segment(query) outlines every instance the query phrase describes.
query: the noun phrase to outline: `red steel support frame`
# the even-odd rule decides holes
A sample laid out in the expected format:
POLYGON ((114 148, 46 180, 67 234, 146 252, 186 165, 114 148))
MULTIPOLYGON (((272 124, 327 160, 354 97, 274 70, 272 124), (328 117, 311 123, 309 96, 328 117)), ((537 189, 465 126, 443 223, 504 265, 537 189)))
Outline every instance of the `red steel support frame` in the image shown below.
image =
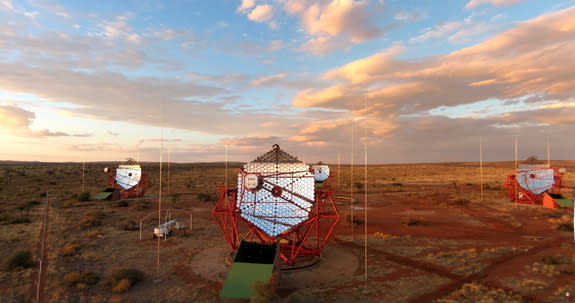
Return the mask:
POLYGON ((237 189, 228 189, 222 184, 218 188, 218 200, 212 211, 212 215, 221 229, 227 242, 234 251, 238 248, 240 241, 244 239, 252 241, 256 239, 264 243, 280 242, 280 256, 282 264, 292 266, 303 262, 318 261, 322 250, 331 236, 339 219, 339 215, 334 200, 334 189, 328 185, 316 189, 314 205, 311 210, 308 219, 276 237, 271 237, 262 231, 258 227, 241 217, 237 204, 237 189), (247 231, 241 236, 239 229, 239 218, 247 227, 247 231))

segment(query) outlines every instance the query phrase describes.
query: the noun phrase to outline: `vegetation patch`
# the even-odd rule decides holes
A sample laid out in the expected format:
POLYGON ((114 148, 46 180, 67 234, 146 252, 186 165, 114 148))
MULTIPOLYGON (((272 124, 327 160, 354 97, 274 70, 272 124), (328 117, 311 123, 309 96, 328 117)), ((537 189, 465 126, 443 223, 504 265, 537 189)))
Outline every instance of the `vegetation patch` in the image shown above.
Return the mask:
POLYGON ((78 199, 78 200, 82 202, 89 201, 91 200, 91 194, 88 192, 83 192, 79 194, 78 199))
POLYGON ((518 303, 523 302, 521 296, 507 292, 501 289, 491 289, 478 283, 471 283, 463 284, 462 288, 452 293, 447 296, 437 300, 436 303, 464 303, 487 302, 499 302, 518 303))
POLYGON ((63 256, 72 256, 74 255, 80 250, 81 246, 80 244, 74 241, 75 242, 70 242, 65 244, 60 250, 60 254, 63 256))
POLYGON ((18 250, 13 253, 5 260, 4 265, 4 269, 8 271, 13 271, 30 268, 34 266, 35 264, 31 250, 18 250))
POLYGON ((351 224, 356 225, 362 225, 366 222, 364 220, 357 216, 354 216, 353 219, 353 221, 351 215, 347 215, 347 223, 351 225, 351 224))
POLYGON ((280 297, 275 293, 271 284, 262 282, 258 280, 253 286, 253 292, 254 294, 250 300, 250 303, 271 303, 280 301, 280 297))
POLYGON ((200 193, 196 196, 199 201, 204 202, 216 201, 216 196, 214 194, 200 193))
POLYGON ((84 216, 80 223, 80 226, 84 228, 99 226, 101 226, 103 221, 106 217, 105 213, 101 211, 94 211, 86 214, 84 216))
POLYGON ((143 280, 145 276, 143 272, 137 269, 132 269, 124 268, 122 269, 118 269, 112 272, 104 283, 112 287, 112 292, 117 293, 122 293, 126 292, 135 285, 143 280))
POLYGON ((402 218, 401 222, 402 222, 403 225, 408 226, 416 226, 429 225, 422 219, 410 217, 406 217, 408 218, 402 218))
POLYGON ((94 285, 98 283, 100 279, 99 275, 91 271, 85 272, 75 272, 67 273, 64 277, 65 281, 70 287, 83 288, 90 285, 94 285))
POLYGON ((122 229, 128 231, 136 231, 140 229, 139 223, 135 221, 131 220, 129 220, 123 224, 122 229))

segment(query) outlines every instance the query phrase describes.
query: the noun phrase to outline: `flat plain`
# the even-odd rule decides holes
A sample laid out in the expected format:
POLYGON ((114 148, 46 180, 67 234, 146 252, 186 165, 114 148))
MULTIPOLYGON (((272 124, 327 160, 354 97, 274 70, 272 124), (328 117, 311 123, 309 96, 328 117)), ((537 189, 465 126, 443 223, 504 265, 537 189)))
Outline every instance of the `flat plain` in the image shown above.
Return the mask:
MULTIPOLYGON (((546 209, 536 205, 510 203, 502 184, 506 175, 513 172, 513 162, 492 162, 483 164, 483 191, 481 191, 479 164, 469 162, 367 166, 367 181, 363 165, 354 167, 352 178, 350 165, 331 165, 330 184, 336 188, 336 202, 341 218, 320 262, 312 267, 282 273, 275 296, 260 294, 258 300, 283 302, 575 302, 575 256, 572 209, 546 209), (367 245, 367 281, 365 266, 366 241, 367 245), (350 225, 352 210, 355 223, 350 225)), ((233 189, 241 163, 230 163, 226 173, 223 163, 191 164, 164 163, 162 173, 162 198, 159 199, 159 163, 142 163, 143 170, 151 175, 152 185, 142 198, 113 201, 87 199, 81 194, 88 191, 92 196, 109 186, 103 167, 113 167, 119 163, 86 163, 83 175, 81 163, 2 162, 0 166, 0 260, 4 266, 0 271, 0 298, 4 302, 84 302, 215 302, 228 270, 229 248, 211 214, 217 195, 216 186, 227 181, 233 189), (158 222, 157 210, 161 199, 162 209, 167 209, 188 227, 163 240, 152 239, 152 231, 158 222), (13 253, 22 250, 33 252, 33 267, 8 270, 6 264, 13 253), (121 271, 139 272, 137 279, 117 278, 121 271), (43 251, 41 241, 43 221, 48 221, 43 251), (42 279, 38 279, 39 261, 44 251, 42 279)), ((553 161, 553 166, 567 168, 564 183, 575 187, 575 161, 553 161)), ((564 189, 566 197, 573 198, 573 188, 564 189)))

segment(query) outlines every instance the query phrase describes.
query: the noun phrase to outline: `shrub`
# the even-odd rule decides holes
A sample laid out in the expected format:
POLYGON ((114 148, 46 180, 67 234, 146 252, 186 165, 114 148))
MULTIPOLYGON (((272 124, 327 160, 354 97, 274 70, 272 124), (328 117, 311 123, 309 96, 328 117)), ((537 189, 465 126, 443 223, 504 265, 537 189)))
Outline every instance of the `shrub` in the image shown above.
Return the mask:
POLYGON ((150 208, 150 202, 146 200, 139 200, 134 209, 138 211, 145 210, 150 208))
POLYGON ((555 265, 560 264, 559 260, 556 258, 555 257, 546 255, 541 257, 541 261, 543 264, 550 265, 555 265))
POLYGON ((423 225, 423 221, 416 218, 406 218, 402 219, 402 224, 408 226, 414 226, 423 225))
POLYGON ((107 279, 105 283, 111 286, 114 293, 122 293, 128 291, 132 287, 144 279, 144 273, 137 269, 120 269, 113 271, 107 279))
POLYGON ((82 275, 80 272, 70 272, 72 273, 67 273, 64 277, 65 281, 67 282, 69 286, 75 286, 79 283, 80 283, 82 275))
POLYGON ((76 254, 79 250, 81 247, 81 245, 77 243, 72 242, 70 243, 66 243, 60 250, 61 255, 64 256, 72 256, 76 254))
POLYGON ((215 195, 211 194, 201 193, 197 195, 197 199, 202 202, 204 202, 215 201, 216 199, 215 195))
POLYGON ((139 229, 140 227, 138 222, 131 220, 127 222, 123 225, 123 230, 130 231, 140 230, 139 229))
POLYGON ((252 287, 254 293, 250 301, 252 303, 258 303, 279 302, 279 297, 273 290, 273 286, 269 283, 265 283, 258 280, 252 287))
POLYGON ((121 200, 117 202, 116 205, 118 207, 125 207, 129 206, 129 202, 127 201, 121 200))
POLYGON ((87 272, 73 272, 66 274, 64 278, 70 287, 74 287, 83 288, 83 286, 88 285, 93 285, 97 284, 100 280, 100 279, 99 275, 93 272, 89 271, 87 272))
POLYGON ((455 200, 452 202, 456 205, 466 206, 470 204, 472 202, 468 199, 463 198, 459 198, 455 200))
MULTIPOLYGON (((361 225, 365 223, 365 221, 357 216, 354 216, 353 220, 353 224, 356 225, 361 225)), ((348 224, 352 224, 351 215, 349 215, 348 214, 347 219, 348 224)))
POLYGON ((3 224, 17 224, 30 223, 31 221, 28 217, 22 216, 16 216, 11 214, 7 214, 3 213, 4 214, 0 214, 0 222, 3 222, 3 224))
POLYGON ((31 268, 35 265, 31 251, 27 250, 20 250, 13 253, 5 260, 4 265, 5 270, 11 271, 15 270, 31 268))
POLYGON ((115 293, 124 293, 128 291, 131 287, 131 283, 130 280, 126 279, 121 279, 114 287, 113 285, 112 292, 115 293))
POLYGON ((95 212, 90 212, 84 215, 84 217, 82 221, 81 220, 81 225, 85 227, 99 226, 102 225, 102 222, 106 216, 105 212, 99 211, 93 211, 95 212))
POLYGON ((556 226, 556 230, 559 231, 570 231, 572 230, 572 226, 571 224, 563 223, 561 224, 559 224, 556 226))
POLYGON ((91 199, 91 194, 88 192, 82 192, 78 197, 78 201, 83 201, 81 202, 90 201, 91 199))

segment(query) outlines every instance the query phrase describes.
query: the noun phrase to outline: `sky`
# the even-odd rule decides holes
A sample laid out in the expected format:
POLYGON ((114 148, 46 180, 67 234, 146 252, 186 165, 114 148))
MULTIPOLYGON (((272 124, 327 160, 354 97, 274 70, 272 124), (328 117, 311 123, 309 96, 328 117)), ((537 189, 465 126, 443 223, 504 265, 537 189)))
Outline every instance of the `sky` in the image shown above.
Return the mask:
POLYGON ((136 0, 114 1, 0 0, 0 160, 51 161, 119 161, 129 157, 142 161, 194 162, 228 161, 250 161, 279 143, 281 148, 307 162, 364 163, 367 154, 368 163, 396 163, 478 161, 481 145, 485 161, 514 160, 515 138, 520 160, 533 155, 546 160, 548 147, 552 159, 575 159, 575 0, 372 0, 178 0, 168 1, 136 0))

